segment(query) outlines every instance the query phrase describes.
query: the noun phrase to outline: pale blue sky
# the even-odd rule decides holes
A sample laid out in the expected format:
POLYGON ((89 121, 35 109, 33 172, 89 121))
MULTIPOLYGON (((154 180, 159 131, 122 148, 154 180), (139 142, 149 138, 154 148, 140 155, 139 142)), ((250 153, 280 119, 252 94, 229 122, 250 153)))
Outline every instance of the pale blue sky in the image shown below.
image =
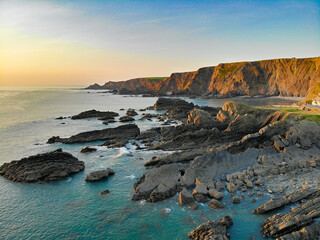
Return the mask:
MULTIPOLYGON (((277 58, 304 57, 320 56, 320 1, 88 1, 44 1, 0 0, 0 31, 7 36, 0 37, 0 47, 7 50, 6 54, 0 55, 0 61, 6 62, 6 73, 1 76, 7 79, 21 78, 25 75, 29 79, 47 76, 44 70, 39 76, 33 71, 23 71, 18 75, 8 73, 16 67, 9 57, 13 47, 11 39, 15 39, 17 49, 21 44, 21 51, 14 50, 15 57, 35 61, 33 65, 29 63, 31 68, 36 68, 39 61, 47 71, 48 78, 62 78, 69 83, 117 80, 143 76, 166 76, 173 72, 195 70, 200 67, 216 65, 222 62, 244 61, 277 58), (77 68, 76 62, 81 60, 78 70, 82 77, 75 72, 77 68), (83 70, 84 66, 88 66, 88 71, 83 70), (63 65, 59 67, 59 58, 63 65), (60 70, 61 74, 53 75, 60 70), (70 63, 70 69, 65 68, 70 63), (50 53, 52 58, 48 60, 50 53), (91 63, 85 63, 89 59, 91 63)), ((16 68, 24 68, 22 61, 16 68)))

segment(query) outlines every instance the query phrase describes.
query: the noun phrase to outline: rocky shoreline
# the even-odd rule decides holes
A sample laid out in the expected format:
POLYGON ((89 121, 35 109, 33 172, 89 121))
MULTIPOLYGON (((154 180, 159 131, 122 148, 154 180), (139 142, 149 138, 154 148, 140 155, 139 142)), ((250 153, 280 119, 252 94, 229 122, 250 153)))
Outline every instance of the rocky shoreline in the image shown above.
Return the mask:
MULTIPOLYGON (((238 195, 246 195, 253 203, 258 195, 273 194, 275 198, 253 211, 253 214, 262 214, 279 209, 290 204, 300 204, 285 215, 277 214, 265 220, 261 226, 261 233, 266 237, 282 239, 313 239, 320 234, 318 230, 319 224, 314 220, 320 217, 320 127, 316 122, 304 121, 297 115, 264 108, 256 108, 227 101, 222 108, 198 106, 180 99, 172 98, 159 98, 154 105, 139 111, 154 110, 166 111, 160 114, 144 113, 140 115, 133 109, 128 109, 125 118, 129 121, 137 120, 132 116, 138 116, 141 121, 155 119, 164 125, 141 132, 137 124, 127 124, 116 127, 80 133, 67 138, 53 137, 48 140, 49 144, 60 143, 67 144, 104 141, 103 147, 123 147, 129 142, 136 146, 136 150, 146 151, 153 150, 175 151, 166 155, 154 156, 143 165, 148 169, 134 185, 133 201, 159 202, 177 195, 179 204, 187 206, 196 211, 201 203, 222 212, 225 206, 224 197, 230 197, 233 204, 238 204, 241 200, 238 195), (181 123, 175 126, 170 123, 181 123)), ((84 169, 84 164, 69 154, 58 150, 50 153, 42 154, 4 164, 0 169, 0 174, 12 181, 30 182, 59 180, 84 169)), ((234 223, 228 216, 218 222, 212 221, 202 224, 188 236, 193 239, 227 239, 231 236, 225 230, 234 223)), ((119 114, 115 112, 104 112, 90 110, 71 117, 72 121, 95 117, 105 121, 114 121, 119 114)), ((88 175, 86 181, 98 181, 106 178, 114 173, 111 168, 95 172, 88 175)), ((86 147, 80 151, 87 154, 96 150, 92 147, 86 147)), ((110 192, 106 189, 101 195, 110 192)))

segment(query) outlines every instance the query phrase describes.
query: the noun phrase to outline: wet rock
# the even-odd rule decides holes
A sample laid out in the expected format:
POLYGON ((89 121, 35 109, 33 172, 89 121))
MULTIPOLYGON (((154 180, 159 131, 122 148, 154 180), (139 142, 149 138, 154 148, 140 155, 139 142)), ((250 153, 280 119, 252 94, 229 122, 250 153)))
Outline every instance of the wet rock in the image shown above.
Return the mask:
POLYGON ((215 221, 209 221, 198 226, 198 227, 188 234, 188 237, 195 240, 210 239, 217 239, 226 240, 230 238, 230 236, 227 232, 227 228, 228 228, 233 225, 233 223, 232 219, 228 216, 227 216, 217 222, 215 221))
POLYGON ((80 133, 75 135, 68 138, 53 137, 49 139, 47 143, 51 144, 57 142, 66 143, 64 144, 80 143, 84 142, 101 141, 106 140, 109 142, 113 143, 123 141, 121 142, 126 142, 130 139, 134 138, 140 134, 140 129, 134 124, 126 124, 128 125, 124 125, 114 128, 107 128, 105 129, 86 132, 80 133))
POLYGON ((111 192, 107 189, 104 190, 99 193, 100 197, 101 195, 105 195, 111 192))
POLYGON ((298 231, 293 232, 282 236, 276 239, 279 240, 310 240, 319 239, 320 235, 320 222, 317 222, 302 228, 298 231))
POLYGON ((86 176, 85 181, 89 182, 93 182, 102 180, 108 178, 109 176, 114 174, 114 173, 113 169, 109 168, 106 168, 108 169, 92 172, 90 173, 86 176))
POLYGON ((194 196, 194 198, 197 202, 204 203, 208 202, 210 200, 205 196, 207 195, 197 193, 192 195, 194 196))
POLYGON ((209 205, 211 208, 216 209, 221 209, 225 208, 225 205, 219 201, 215 199, 211 199, 213 200, 210 200, 209 205))
POLYGON ((308 188, 306 189, 300 190, 284 196, 280 198, 271 199, 271 200, 264 204, 259 207, 252 212, 255 214, 262 214, 268 212, 286 205, 290 203, 292 203, 305 199, 314 194, 318 191, 308 188))
POLYGON ((123 116, 119 118, 119 119, 120 122, 124 122, 135 121, 135 119, 133 117, 129 116, 123 116))
POLYGON ((80 152, 83 153, 88 153, 93 152, 97 150, 96 148, 86 147, 84 148, 82 148, 80 152))
POLYGON ((194 189, 192 193, 193 195, 197 194, 201 194, 205 195, 209 193, 208 192, 207 186, 201 183, 202 184, 197 185, 195 189, 194 189))
POLYGON ((95 110, 88 110, 90 111, 85 111, 71 117, 72 120, 81 119, 97 117, 101 120, 113 119, 114 117, 119 116, 119 114, 115 112, 109 112, 111 111, 103 112, 95 110))
POLYGON ((215 189, 210 189, 208 193, 210 197, 211 197, 217 200, 221 200, 223 197, 223 193, 218 191, 215 189))
POLYGON ((154 168, 147 172, 143 174, 143 175, 138 181, 138 182, 134 184, 134 193, 132 197, 132 200, 136 201, 144 199, 147 200, 149 199, 153 201, 160 201, 173 196, 182 189, 180 185, 179 181, 181 174, 184 170, 184 165, 180 164, 171 164, 169 165, 164 165, 158 168, 154 168))
POLYGON ((299 230, 303 227, 307 225, 311 225, 316 218, 320 217, 320 198, 316 198, 311 200, 310 200, 303 204, 291 209, 287 214, 283 215, 279 213, 265 220, 262 224, 260 230, 264 237, 279 237, 299 230))
POLYGON ((239 204, 240 203, 240 199, 236 197, 232 197, 232 203, 237 204, 239 204))
POLYGON ((61 149, 54 150, 56 151, 36 155, 21 159, 17 161, 13 161, 9 163, 4 163, 0 168, 0 175, 2 175, 6 178, 13 181, 22 182, 33 182, 44 181, 42 182, 54 181, 64 179, 74 174, 84 170, 84 162, 80 161, 69 153, 63 152, 61 149))
POLYGON ((126 113, 126 115, 131 116, 135 116, 139 114, 133 109, 128 109, 126 113))
POLYGON ((187 109, 191 110, 194 106, 194 104, 178 98, 158 98, 158 99, 154 105, 154 110, 165 110, 172 109, 178 107, 186 108, 187 109))
POLYGON ((191 205, 195 203, 195 199, 194 199, 193 195, 184 188, 183 189, 179 194, 178 200, 181 206, 182 205, 191 205))

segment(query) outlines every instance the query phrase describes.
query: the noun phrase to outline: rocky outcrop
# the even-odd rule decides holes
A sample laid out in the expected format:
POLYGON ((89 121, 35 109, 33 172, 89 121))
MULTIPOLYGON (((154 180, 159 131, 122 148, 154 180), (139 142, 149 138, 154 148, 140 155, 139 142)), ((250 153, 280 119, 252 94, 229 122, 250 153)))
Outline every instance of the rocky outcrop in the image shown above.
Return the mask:
POLYGON ((114 170, 110 168, 108 168, 104 170, 101 170, 89 173, 85 178, 85 181, 90 182, 94 182, 102 180, 108 178, 109 176, 114 174, 114 170))
POLYGON ((303 227, 313 224, 313 220, 320 217, 320 197, 310 200, 305 203, 291 209, 288 213, 283 215, 279 213, 269 218, 263 222, 260 229, 264 237, 272 237, 276 238, 293 232, 298 231, 303 227))
POLYGON ((316 222, 306 227, 302 228, 298 231, 293 232, 282 236, 276 239, 279 240, 312 240, 319 239, 320 237, 320 222, 316 222))
POLYGON ((183 108, 186 110, 191 110, 194 106, 194 104, 178 98, 164 98, 160 97, 156 102, 153 107, 154 107, 154 110, 167 110, 177 108, 183 108))
POLYGON ((144 174, 134 185, 134 192, 132 200, 136 201, 144 199, 154 202, 160 201, 169 198, 173 196, 182 189, 179 183, 179 178, 180 180, 181 175, 184 171, 184 165, 180 164, 172 164, 168 165, 164 165, 158 168, 152 169, 144 174))
POLYGON ((104 112, 99 111, 92 109, 94 110, 91 110, 85 111, 71 117, 71 119, 75 120, 78 119, 92 118, 95 117, 99 118, 99 120, 105 120, 112 119, 117 116, 119 116, 119 114, 115 112, 108 111, 104 112))
POLYGON ((65 143, 66 144, 79 143, 97 141, 107 141, 106 145, 118 143, 116 142, 122 142, 120 143, 126 142, 130 139, 134 138, 140 134, 140 130, 137 125, 133 124, 126 124, 128 125, 124 125, 114 128, 107 128, 105 129, 86 132, 80 133, 76 135, 72 136, 68 138, 53 137, 49 139, 47 143, 51 144, 57 142, 65 143))
POLYGON ((129 116, 123 116, 119 118, 119 121, 122 122, 126 122, 135 121, 135 119, 133 117, 129 116))
POLYGON ((82 148, 80 152, 83 153, 88 153, 93 152, 98 150, 95 148, 87 147, 83 147, 85 148, 82 148))
POLYGON ((227 240, 230 238, 230 234, 228 234, 227 229, 228 228, 233 225, 233 221, 232 220, 229 216, 226 216, 217 222, 215 221, 209 221, 198 226, 198 227, 188 234, 188 237, 195 240, 212 240, 216 239, 227 240))
POLYGON ((33 182, 44 181, 42 182, 54 181, 64 179, 74 174, 84 170, 84 162, 80 161, 69 153, 64 152, 60 149, 51 152, 45 153, 32 156, 26 158, 22 158, 21 160, 3 164, 0 168, 0 175, 2 175, 6 178, 13 181, 22 182, 33 182))
POLYGON ((133 109, 128 109, 126 113, 126 115, 131 116, 135 116, 139 114, 133 109))
POLYGON ((276 209, 284 206, 291 203, 294 203, 303 199, 305 199, 318 192, 320 191, 308 188, 306 189, 300 190, 284 196, 280 198, 271 199, 271 200, 259 207, 252 212, 255 214, 262 214, 276 209))
POLYGON ((314 89, 318 89, 320 78, 320 57, 299 59, 294 58, 288 59, 277 59, 248 62, 224 63, 217 66, 200 68, 199 70, 192 72, 174 73, 169 77, 152 81, 147 79, 135 79, 119 82, 107 82, 103 88, 120 90, 126 89, 128 93, 149 93, 169 95, 200 95, 222 97, 228 97, 246 95, 254 96, 255 95, 278 96, 297 96, 304 97, 310 92, 309 96, 313 96, 314 89))

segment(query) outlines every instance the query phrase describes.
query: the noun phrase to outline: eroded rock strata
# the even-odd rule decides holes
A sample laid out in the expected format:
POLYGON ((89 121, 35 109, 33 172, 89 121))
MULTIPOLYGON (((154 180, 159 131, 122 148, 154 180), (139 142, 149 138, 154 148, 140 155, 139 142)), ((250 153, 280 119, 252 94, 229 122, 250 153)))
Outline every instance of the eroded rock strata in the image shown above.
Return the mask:
POLYGON ((22 158, 21 160, 3 164, 0 168, 0 175, 2 175, 6 178, 13 181, 22 182, 35 182, 42 181, 44 182, 61 180, 66 178, 74 174, 84 170, 84 162, 80 161, 69 153, 64 152, 60 149, 51 152, 45 153, 32 156, 26 158, 22 158))
POLYGON ((88 87, 92 89, 98 89, 102 88, 114 90, 121 94, 142 94, 147 93, 155 95, 178 95, 195 96, 218 97, 227 97, 247 95, 253 96, 257 95, 272 96, 297 96, 304 97, 308 95, 311 97, 317 94, 314 90, 318 89, 320 78, 320 56, 313 58, 308 58, 298 59, 294 58, 288 59, 277 59, 248 62, 226 63, 219 64, 218 66, 204 67, 192 72, 172 73, 169 77, 161 79, 141 78, 117 82, 108 82, 102 86, 96 84, 88 87))
POLYGON ((130 139, 132 139, 139 135, 140 131, 140 130, 137 125, 133 124, 128 124, 126 125, 122 125, 118 127, 114 128, 107 128, 105 129, 86 132, 80 133, 72 136, 68 138, 53 137, 49 139, 47 143, 51 144, 56 142, 60 142, 66 144, 78 143, 98 141, 106 141, 105 145, 110 145, 114 144, 123 145, 130 139))

